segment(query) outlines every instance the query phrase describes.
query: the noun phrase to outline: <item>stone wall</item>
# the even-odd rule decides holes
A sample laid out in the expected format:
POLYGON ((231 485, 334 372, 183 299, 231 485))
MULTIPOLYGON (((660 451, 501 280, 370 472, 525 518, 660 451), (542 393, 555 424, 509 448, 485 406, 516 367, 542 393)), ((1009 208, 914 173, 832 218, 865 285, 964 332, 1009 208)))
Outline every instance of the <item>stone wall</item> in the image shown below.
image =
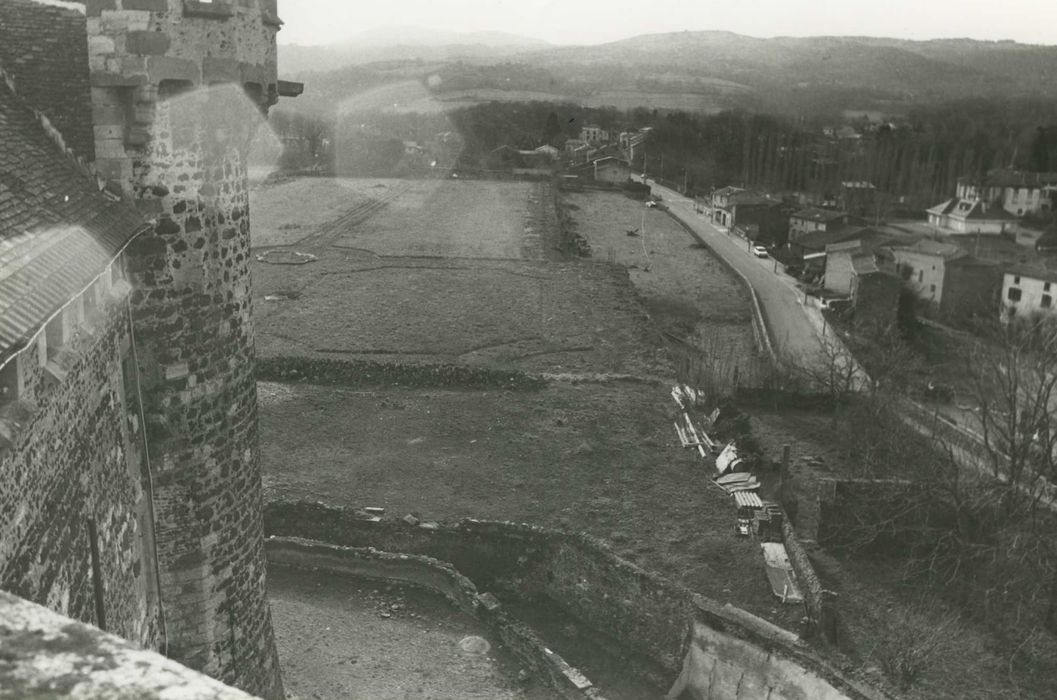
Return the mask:
POLYGON ((427 556, 389 553, 370 548, 353 548, 294 538, 269 538, 267 545, 269 565, 316 570, 350 577, 350 588, 360 585, 359 579, 392 582, 428 589, 445 597, 459 610, 475 617, 528 669, 537 677, 544 680, 559 697, 569 700, 598 697, 590 682, 547 647, 530 628, 508 614, 497 599, 480 594, 475 584, 449 564, 427 556))
POLYGON ((454 526, 380 519, 350 509, 332 508, 322 504, 277 502, 266 505, 265 524, 268 535, 311 539, 345 546, 364 547, 429 556, 450 563, 481 589, 531 600, 544 595, 611 643, 612 649, 640 674, 665 687, 673 686, 672 697, 715 698, 719 700, 838 698, 873 698, 882 696, 845 678, 794 635, 736 608, 720 605, 616 557, 603 544, 587 536, 519 524, 465 520, 454 526))
POLYGON ((72 697, 79 698, 134 698, 138 700, 158 700, 178 698, 194 698, 198 700, 251 700, 251 696, 192 671, 155 653, 137 648, 127 641, 0 591, 0 698, 11 699, 72 697))
POLYGON ((128 285, 119 285, 98 301, 98 309, 82 316, 74 302, 14 360, 23 388, 19 400, 0 405, 0 531, 0 588, 79 620, 97 624, 90 536, 95 526, 106 629, 147 647, 157 647, 161 634, 151 541, 151 523, 147 475, 142 460, 142 437, 135 403, 136 391, 126 372, 131 355, 129 327, 124 295, 128 285))
POLYGON ((256 0, 203 3, 190 0, 90 0, 86 9, 98 172, 119 186, 156 225, 128 249, 131 296, 150 458, 155 474, 157 546, 170 656, 230 684, 270 698, 283 697, 265 586, 254 352, 249 273, 250 223, 245 159, 248 147, 266 108, 277 99, 274 2, 256 0))
POLYGON ((91 161, 94 155, 94 144, 91 97, 88 82, 86 19, 83 12, 63 7, 42 4, 36 0, 3 0, 0 4, 0 67, 14 80, 18 94, 48 119, 63 136, 67 146, 83 159, 91 161))

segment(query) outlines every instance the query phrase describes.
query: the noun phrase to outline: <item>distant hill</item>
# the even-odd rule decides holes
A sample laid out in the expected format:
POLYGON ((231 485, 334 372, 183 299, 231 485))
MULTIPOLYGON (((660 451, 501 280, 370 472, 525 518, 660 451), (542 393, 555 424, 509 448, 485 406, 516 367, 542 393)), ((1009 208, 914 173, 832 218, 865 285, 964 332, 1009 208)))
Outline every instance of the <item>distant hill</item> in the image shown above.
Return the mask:
POLYGON ((323 46, 308 46, 280 44, 278 48, 280 70, 284 76, 294 76, 308 72, 329 71, 349 66, 383 62, 406 61, 444 61, 462 59, 484 60, 508 57, 512 55, 551 48, 551 44, 534 38, 500 32, 458 32, 438 31, 415 27, 387 27, 356 35, 341 43, 323 46))
POLYGON ((595 46, 558 48, 529 56, 525 59, 557 70, 564 67, 572 71, 630 69, 643 78, 664 76, 668 79, 718 78, 749 86, 764 95, 816 89, 828 91, 845 90, 883 98, 913 101, 981 96, 1057 96, 1057 47, 962 39, 921 41, 861 37, 757 38, 725 32, 705 31, 646 35, 595 46))
POLYGON ((537 40, 510 34, 436 32, 412 28, 392 28, 355 37, 339 45, 324 47, 280 46, 280 64, 283 75, 311 75, 307 82, 315 95, 303 100, 306 107, 333 103, 392 82, 419 80, 438 98, 455 105, 453 92, 461 92, 462 100, 493 99, 516 101, 530 93, 537 99, 571 100, 582 104, 671 109, 711 109, 737 107, 783 113, 832 113, 849 110, 899 114, 917 105, 964 98, 1015 99, 1026 97, 1057 100, 1057 47, 963 39, 923 41, 862 37, 757 38, 716 31, 684 32, 648 35, 592 46, 556 47, 537 40))

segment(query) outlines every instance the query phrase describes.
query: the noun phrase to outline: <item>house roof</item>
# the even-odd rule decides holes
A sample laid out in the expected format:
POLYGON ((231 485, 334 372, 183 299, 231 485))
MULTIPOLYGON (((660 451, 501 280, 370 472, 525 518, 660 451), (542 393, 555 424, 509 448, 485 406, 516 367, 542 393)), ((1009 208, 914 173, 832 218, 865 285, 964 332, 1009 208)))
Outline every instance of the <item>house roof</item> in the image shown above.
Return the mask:
POLYGON ((861 275, 875 273, 880 271, 876 263, 876 260, 872 253, 867 252, 863 252, 852 256, 851 260, 853 269, 856 275, 861 275))
POLYGON ((627 161, 613 156, 606 156, 593 161, 593 164, 596 166, 600 164, 605 165, 616 165, 625 167, 629 167, 627 161))
POLYGON ((902 250, 919 254, 933 256, 942 258, 948 261, 967 255, 966 252, 956 245, 949 243, 944 243, 929 239, 922 239, 908 246, 901 246, 896 248, 896 250, 902 250))
POLYGON ((793 218, 822 223, 827 223, 847 215, 847 212, 809 207, 798 211, 790 217, 793 218))
POLYGON ((94 157, 94 142, 87 39, 84 10, 27 0, 0 0, 0 67, 13 81, 20 97, 33 108, 44 114, 78 156, 91 161, 94 157))
POLYGON ((806 250, 824 252, 828 246, 840 242, 852 240, 861 235, 863 229, 855 230, 850 230, 844 229, 836 231, 815 231, 807 234, 796 239, 794 244, 801 247, 806 250))
POLYGON ((1008 267, 1005 271, 1006 273, 1048 282, 1057 282, 1057 270, 1031 265, 1022 264, 1008 267))
POLYGON ((715 191, 712 196, 729 196, 739 192, 745 192, 744 188, 740 188, 731 186, 727 186, 715 191))
POLYGON ((35 114, 0 80, 0 363, 22 348, 55 312, 100 275, 129 241, 148 226, 135 209, 123 201, 111 201, 101 194, 97 185, 53 143, 35 114))
POLYGON ((1057 172, 1051 172, 1043 173, 1014 170, 1000 169, 990 171, 982 178, 964 177, 959 179, 959 183, 965 184, 980 185, 991 187, 1040 187, 1050 185, 1057 185, 1057 172))
POLYGON ((770 197, 749 191, 740 191, 731 194, 728 200, 728 206, 747 206, 770 205, 779 205, 781 202, 770 197))

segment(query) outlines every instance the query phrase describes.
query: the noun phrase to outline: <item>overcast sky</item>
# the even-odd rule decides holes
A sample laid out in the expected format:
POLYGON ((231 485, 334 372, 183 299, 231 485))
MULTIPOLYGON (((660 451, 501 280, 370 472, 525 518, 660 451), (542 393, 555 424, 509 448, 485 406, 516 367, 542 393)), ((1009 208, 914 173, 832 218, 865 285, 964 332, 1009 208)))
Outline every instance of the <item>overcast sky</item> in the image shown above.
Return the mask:
POLYGON ((375 28, 389 26, 413 26, 458 31, 501 31, 527 35, 560 44, 599 43, 646 33, 710 29, 725 30, 756 36, 862 35, 913 38, 969 37, 980 39, 1012 39, 1027 43, 1057 44, 1057 0, 542 0, 279 0, 280 14, 286 24, 279 37, 282 43, 317 44, 336 42, 375 28))

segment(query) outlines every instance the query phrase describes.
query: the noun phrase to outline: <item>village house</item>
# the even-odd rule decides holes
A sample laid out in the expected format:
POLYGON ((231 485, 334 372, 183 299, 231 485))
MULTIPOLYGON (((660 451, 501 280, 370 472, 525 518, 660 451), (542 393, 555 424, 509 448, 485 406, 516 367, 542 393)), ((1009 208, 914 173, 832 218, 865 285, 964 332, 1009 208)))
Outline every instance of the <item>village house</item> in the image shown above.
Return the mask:
POLYGON ((885 238, 881 236, 873 237, 867 236, 829 245, 826 252, 824 286, 827 290, 848 296, 852 301, 855 325, 861 329, 870 326, 881 329, 895 324, 902 282, 899 277, 886 269, 877 247, 885 238))
POLYGON ((1053 211, 1057 197, 1057 173, 1040 173, 1010 170, 995 170, 990 172, 983 179, 963 178, 958 180, 956 194, 959 199, 978 200, 1001 206, 1008 214, 1019 217, 1053 211))
POLYGON ((877 201, 877 188, 869 181, 846 181, 841 183, 841 190, 839 198, 839 206, 842 210, 859 217, 871 217, 875 212, 877 201))
POLYGON ((758 224, 761 234, 766 232, 768 236, 784 235, 786 220, 781 211, 781 202, 774 198, 741 188, 733 187, 726 187, 715 191, 711 197, 711 220, 718 226, 733 229, 738 225, 758 224))
POLYGON ((1002 234, 1014 230, 1014 217, 1000 206, 990 204, 981 199, 954 198, 927 210, 929 224, 945 233, 954 234, 1002 234))
POLYGON ((895 265, 902 279, 906 281, 917 297, 942 316, 955 318, 992 314, 1002 281, 1002 275, 998 263, 977 259, 953 244, 924 239, 911 245, 892 247, 895 265))
POLYGON ((593 176, 596 181, 620 184, 626 182, 630 179, 631 169, 627 162, 615 157, 607 156, 593 162, 593 176))
POLYGON ((589 144, 596 144, 608 143, 610 140, 610 135, 608 131, 596 125, 589 124, 581 128, 579 139, 589 144))
POLYGON ((818 232, 831 233, 848 226, 852 219, 848 212, 814 208, 801 209, 789 217, 789 240, 792 244, 808 234, 818 232))
POLYGON ((1004 273, 1001 295, 1001 320, 1006 321, 1013 318, 1026 318, 1038 315, 1053 315, 1057 309, 1054 303, 1054 296, 1057 289, 1057 271, 1044 268, 1025 265, 1009 267, 1004 273))

